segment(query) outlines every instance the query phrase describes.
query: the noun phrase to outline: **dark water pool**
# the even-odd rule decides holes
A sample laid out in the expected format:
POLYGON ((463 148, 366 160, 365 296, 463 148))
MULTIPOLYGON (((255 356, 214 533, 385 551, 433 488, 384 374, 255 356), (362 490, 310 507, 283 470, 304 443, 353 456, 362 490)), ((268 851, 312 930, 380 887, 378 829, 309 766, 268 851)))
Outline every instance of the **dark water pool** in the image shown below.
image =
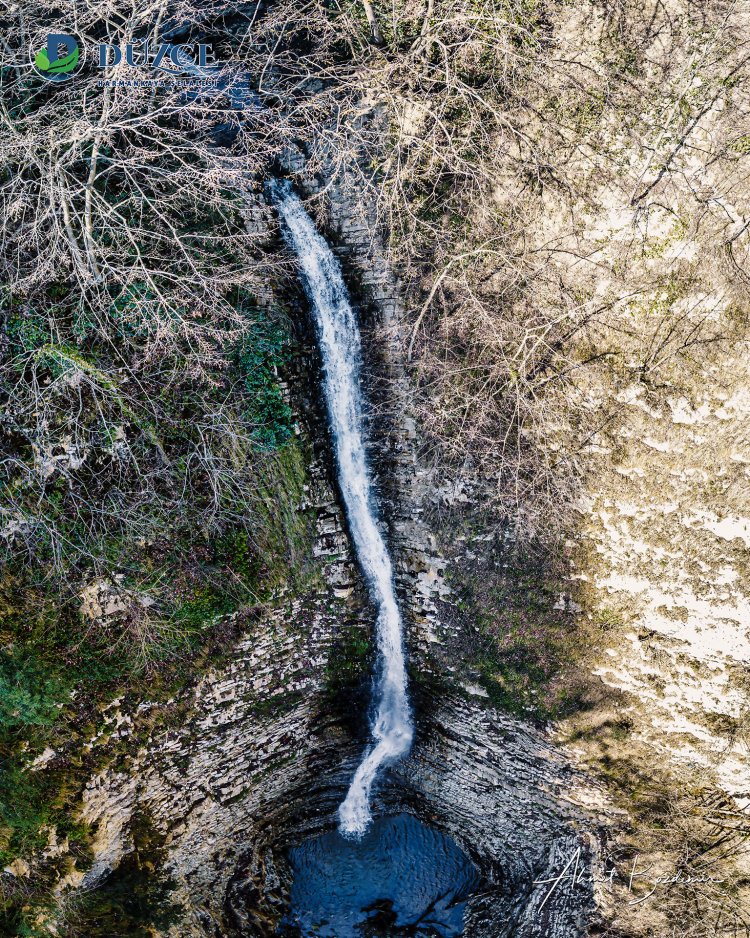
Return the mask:
POLYGON ((282 924, 279 935, 327 938, 377 938, 395 936, 460 936, 463 931, 463 917, 466 901, 481 883, 477 868, 451 839, 407 814, 376 819, 362 841, 344 839, 337 831, 319 835, 290 850, 288 856, 294 876, 291 891, 291 908, 282 924))

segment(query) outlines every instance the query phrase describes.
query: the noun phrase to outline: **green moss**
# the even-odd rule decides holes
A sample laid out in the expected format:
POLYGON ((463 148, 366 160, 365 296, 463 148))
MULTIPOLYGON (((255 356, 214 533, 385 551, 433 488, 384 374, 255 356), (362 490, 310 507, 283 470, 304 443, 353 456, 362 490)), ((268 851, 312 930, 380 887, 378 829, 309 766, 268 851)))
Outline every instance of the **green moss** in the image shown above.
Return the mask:
POLYGON ((261 717, 278 717, 293 710, 300 704, 303 699, 303 694, 299 691, 286 691, 282 690, 264 697, 257 699, 252 708, 253 712, 261 717))
POLYGON ((285 363, 288 353, 289 337, 280 320, 272 318, 262 311, 257 311, 238 352, 237 359, 245 387, 250 419, 255 425, 253 436, 263 447, 278 448, 291 438, 292 431, 292 411, 284 398, 278 383, 278 371, 285 363))
POLYGON ((178 626, 178 630, 186 637, 190 636, 196 631, 210 627, 219 617, 229 614, 237 609, 237 604, 230 595, 221 592, 211 585, 207 585, 196 590, 190 599, 177 606, 172 616, 173 622, 178 626))
MULTIPOLYGON (((457 652, 472 680, 479 679, 492 704, 525 718, 543 721, 562 717, 586 706, 586 676, 579 664, 588 651, 590 638, 570 605, 570 585, 548 555, 526 552, 505 543, 494 549, 482 540, 482 554, 476 559, 453 558, 447 575, 457 601, 452 611, 464 625, 459 631, 466 645, 457 652)), ((471 530, 471 519, 465 519, 463 531, 471 530)))
POLYGON ((353 623, 342 628, 332 645, 326 665, 325 680, 325 692, 334 699, 339 700, 341 695, 354 692, 371 673, 372 663, 372 647, 369 633, 363 630, 359 623, 353 623))

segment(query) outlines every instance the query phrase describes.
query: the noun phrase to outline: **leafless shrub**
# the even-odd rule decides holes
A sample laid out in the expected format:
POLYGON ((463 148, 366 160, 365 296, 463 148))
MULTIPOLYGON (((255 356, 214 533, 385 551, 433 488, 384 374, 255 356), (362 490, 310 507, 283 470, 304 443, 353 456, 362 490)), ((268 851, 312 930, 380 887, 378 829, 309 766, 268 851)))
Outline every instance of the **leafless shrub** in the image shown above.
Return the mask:
MULTIPOLYGON (((290 134, 283 118, 269 109, 251 108, 242 116, 231 99, 244 75, 232 61, 220 62, 211 72, 222 88, 186 93, 181 87, 102 87, 91 58, 69 84, 46 83, 36 75, 27 56, 37 37, 57 21, 57 5, 21 3, 6 11, 4 21, 0 164, 0 256, 5 284, 0 300, 6 331, 2 368, 4 399, 2 472, 8 484, 2 510, 3 537, 10 552, 45 553, 59 572, 82 557, 96 564, 103 536, 120 528, 138 538, 196 506, 195 522, 208 528, 251 515, 253 466, 265 458, 231 364, 279 265, 263 251, 264 231, 244 223, 254 184, 290 134)), ((208 26, 204 13, 192 3, 158 3, 142 10, 103 1, 76 12, 75 32, 88 51, 99 41, 120 44, 149 37, 154 43, 177 24, 183 39, 208 26)), ((107 79, 133 78, 124 64, 108 71, 107 79)), ((219 19, 227 9, 218 4, 210 14, 219 19)), ((230 41, 218 28, 219 45, 230 41)))
POLYGON ((741 938, 750 934, 750 917, 747 903, 748 891, 746 874, 750 842, 750 819, 737 803, 699 777, 687 785, 676 780, 658 792, 659 811, 640 818, 636 851, 621 865, 615 892, 616 914, 613 926, 637 935, 655 934, 657 929, 663 933, 685 935, 689 938, 741 938))
POLYGON ((697 373, 715 345, 737 340, 738 319, 731 314, 742 289, 748 229, 740 206, 744 185, 737 161, 747 109, 746 13, 739 4, 586 4, 562 7, 541 2, 433 2, 375 6, 382 42, 374 48, 363 12, 351 3, 335 7, 335 20, 357 68, 337 71, 342 109, 316 136, 311 151, 312 165, 324 165, 351 194, 367 189, 407 290, 410 309, 402 334, 418 388, 418 407, 439 470, 483 482, 501 512, 547 536, 563 529, 593 451, 622 416, 601 384, 644 382, 656 389, 679 370, 697 373))

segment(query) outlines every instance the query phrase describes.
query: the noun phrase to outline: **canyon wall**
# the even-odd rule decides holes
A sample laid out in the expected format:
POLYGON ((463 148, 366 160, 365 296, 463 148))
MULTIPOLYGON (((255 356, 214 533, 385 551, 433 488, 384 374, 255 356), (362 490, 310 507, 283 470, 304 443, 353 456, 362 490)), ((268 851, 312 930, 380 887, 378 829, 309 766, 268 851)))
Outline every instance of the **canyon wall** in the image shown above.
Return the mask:
MULTIPOLYGON (((305 338, 294 373, 290 374, 291 398, 300 409, 300 439, 313 455, 302 510, 314 513, 317 533, 314 550, 320 565, 319 583, 303 596, 281 595, 256 615, 224 667, 209 672, 178 700, 180 717, 166 729, 144 737, 138 727, 151 705, 143 700, 134 712, 113 704, 105 718, 129 758, 91 780, 84 791, 82 817, 95 831, 93 865, 84 873, 71 872, 58 889, 63 904, 75 902, 75 888, 96 888, 133 854, 169 882, 168 902, 177 910, 169 935, 269 935, 284 906, 290 881, 283 848, 333 824, 336 809, 367 738, 366 715, 369 696, 371 613, 352 555, 335 490, 319 402, 314 402, 315 353, 305 338), (138 837, 146 817, 150 834, 147 846, 138 837)), ((467 935, 581 935, 593 907, 591 876, 547 896, 549 878, 577 852, 583 870, 597 866, 599 829, 610 817, 602 793, 558 751, 546 734, 490 706, 485 691, 449 664, 457 626, 440 615, 450 591, 443 578, 445 565, 425 517, 425 503, 434 494, 417 460, 415 425, 408 412, 408 383, 397 353, 397 290, 381 259, 373 257, 364 229, 342 197, 333 203, 340 228, 331 234, 359 303, 368 353, 366 393, 373 403, 370 431, 383 517, 395 561, 398 590, 405 614, 417 737, 411 756, 391 772, 378 792, 377 805, 389 811, 408 810, 456 838, 486 877, 487 889, 469 905, 467 935)), ((310 337, 300 297, 300 335, 310 337)))

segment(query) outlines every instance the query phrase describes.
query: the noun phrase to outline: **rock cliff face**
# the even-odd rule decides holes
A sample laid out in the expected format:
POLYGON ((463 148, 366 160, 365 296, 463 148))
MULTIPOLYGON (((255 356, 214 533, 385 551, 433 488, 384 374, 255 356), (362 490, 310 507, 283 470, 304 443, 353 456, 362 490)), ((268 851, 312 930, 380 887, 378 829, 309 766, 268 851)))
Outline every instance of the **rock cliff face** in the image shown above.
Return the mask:
POLYGON ((680 394, 649 394, 636 385, 625 389, 620 396, 628 417, 617 439, 618 451, 614 468, 585 505, 584 532, 595 553, 587 571, 579 571, 582 582, 590 584, 600 606, 608 608, 617 623, 596 671, 607 685, 627 693, 645 743, 680 765, 713 772, 722 789, 744 800, 750 791, 750 769, 747 758, 748 687, 745 668, 750 657, 750 610, 746 575, 750 528, 746 498, 750 452, 748 438, 750 407, 746 361, 732 355, 722 358, 720 369, 690 399, 680 394))
MULTIPOLYGON (((614 919, 624 933, 665 926, 660 909, 646 903, 629 911, 630 892, 621 871, 635 856, 669 874, 678 850, 700 852, 710 811, 737 812, 750 790, 745 752, 747 607, 743 586, 748 527, 743 499, 747 443, 746 370, 738 356, 695 397, 619 389, 624 418, 596 447, 597 474, 580 506, 581 525, 568 542, 569 578, 560 602, 578 623, 588 684, 586 703, 565 721, 544 731, 491 706, 479 673, 456 655, 473 641, 474 624, 453 614, 457 601, 445 574, 449 565, 429 524, 446 492, 418 458, 418 433, 410 412, 410 385, 401 360, 399 290, 357 213, 342 192, 332 188, 324 226, 339 255, 358 307, 364 335, 372 460, 405 616, 418 739, 409 758, 393 769, 378 795, 381 810, 410 812, 452 836, 476 862, 487 884, 467 912, 466 935, 574 938, 614 919), (659 799, 659 785, 677 824, 655 839, 634 790, 659 799)), ((366 741, 372 615, 351 550, 337 496, 321 407, 316 398, 316 355, 301 296, 295 298, 303 344, 289 387, 312 458, 303 510, 315 513, 320 577, 306 595, 281 595, 249 625, 227 666, 207 675, 179 701, 182 715, 167 731, 144 740, 138 731, 147 702, 134 714, 113 709, 107 717, 133 756, 126 765, 89 781, 82 816, 97 829, 94 864, 84 876, 72 873, 65 885, 95 886, 138 847, 139 820, 146 816, 160 839, 159 870, 169 878, 179 915, 169 935, 271 935, 285 907, 290 880, 285 847, 335 824, 335 811, 366 741)), ((474 553, 459 543, 449 561, 468 564, 474 553)), ((258 209, 253 224, 266 226, 266 213, 258 209)))
MULTIPOLYGON (((283 909, 289 883, 283 848, 334 823, 335 811, 365 742, 371 615, 348 542, 325 448, 318 447, 303 510, 315 511, 321 580, 306 596, 279 596, 273 607, 260 614, 238 644, 227 668, 205 676, 182 700, 184 717, 166 732, 145 740, 124 771, 105 771, 85 788, 83 817, 97 829, 94 863, 81 884, 93 888, 137 846, 137 819, 146 815, 160 839, 160 867, 174 886, 169 900, 181 908, 170 935, 268 935, 283 909)), ((609 817, 603 796, 542 733, 490 707, 480 688, 452 679, 446 644, 457 627, 440 619, 439 605, 449 592, 442 575, 445 566, 424 518, 424 501, 433 496, 415 457, 415 427, 409 416, 407 382, 396 355, 397 290, 344 199, 333 194, 334 215, 341 227, 331 233, 360 304, 368 352, 368 397, 374 402, 371 430, 384 521, 388 529, 405 616, 418 734, 411 757, 393 771, 379 795, 386 810, 407 810, 452 835, 475 860, 488 888, 470 904, 466 935, 573 936, 583 934, 594 906, 590 869, 597 866, 598 832, 609 817), (575 856, 585 874, 552 892, 547 882, 575 856)), ((304 376, 291 393, 302 411, 303 435, 322 440, 326 434, 304 376)), ((138 725, 139 715, 113 712, 110 718, 124 737, 138 725)), ((309 370, 315 354, 307 347, 301 371, 309 370)))

